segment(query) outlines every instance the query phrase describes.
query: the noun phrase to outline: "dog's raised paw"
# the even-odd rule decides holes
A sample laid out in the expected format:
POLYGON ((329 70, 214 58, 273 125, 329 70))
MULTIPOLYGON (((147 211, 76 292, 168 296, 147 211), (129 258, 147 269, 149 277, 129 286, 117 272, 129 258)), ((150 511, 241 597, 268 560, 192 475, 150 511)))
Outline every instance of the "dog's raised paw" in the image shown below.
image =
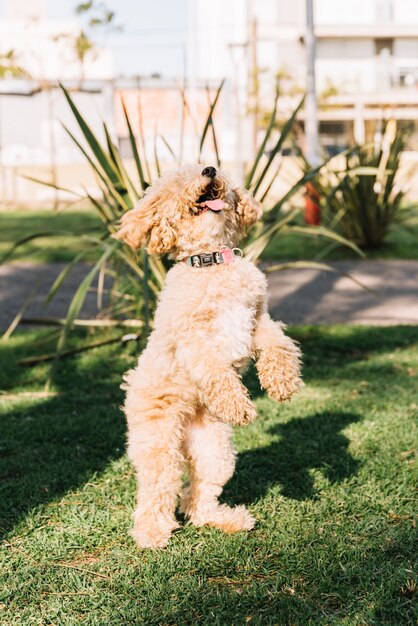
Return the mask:
POLYGON ((270 397, 280 402, 286 401, 291 399, 294 394, 298 392, 301 388, 305 386, 303 380, 298 376, 288 376, 284 375, 276 381, 271 386, 267 388, 267 392, 270 397))
POLYGON ((245 408, 244 413, 234 422, 238 425, 246 425, 252 423, 257 417, 257 411, 255 405, 248 399, 246 399, 245 408))
POLYGON ((239 395, 231 395, 225 398, 220 399, 216 402, 211 403, 210 412, 221 421, 235 425, 245 425, 251 423, 256 419, 257 415, 256 407, 246 395, 240 393, 239 395))

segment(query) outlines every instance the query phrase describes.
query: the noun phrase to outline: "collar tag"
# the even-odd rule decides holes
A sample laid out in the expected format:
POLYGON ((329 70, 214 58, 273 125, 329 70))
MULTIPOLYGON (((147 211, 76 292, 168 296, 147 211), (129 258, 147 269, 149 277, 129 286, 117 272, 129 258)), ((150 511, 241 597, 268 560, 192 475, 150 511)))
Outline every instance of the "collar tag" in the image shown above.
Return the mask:
POLYGON ((209 253, 205 253, 192 255, 184 260, 188 265, 192 267, 198 268, 224 264, 228 265, 234 262, 236 256, 242 257, 242 251, 238 248, 223 248, 223 249, 209 253))

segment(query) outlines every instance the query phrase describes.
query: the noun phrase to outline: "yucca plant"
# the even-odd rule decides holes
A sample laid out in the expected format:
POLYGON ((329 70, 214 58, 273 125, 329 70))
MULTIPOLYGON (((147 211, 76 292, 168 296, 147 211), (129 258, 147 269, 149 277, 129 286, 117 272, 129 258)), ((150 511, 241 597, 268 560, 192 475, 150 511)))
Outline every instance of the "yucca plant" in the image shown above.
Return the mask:
MULTIPOLYGON (((85 251, 78 254, 63 270, 50 290, 48 302, 54 297, 73 268, 95 247, 99 252, 98 258, 80 284, 73 297, 65 320, 56 320, 63 325, 57 351, 62 352, 68 331, 80 321, 77 317, 94 280, 98 281, 97 292, 101 310, 98 320, 93 320, 91 325, 113 325, 142 327, 147 334, 152 313, 159 291, 164 283, 169 263, 167 259, 148 255, 145 249, 136 254, 127 246, 111 237, 122 214, 133 207, 142 196, 148 185, 152 183, 151 176, 152 168, 158 176, 161 170, 156 143, 154 147, 155 162, 151 168, 144 149, 139 150, 126 106, 122 103, 136 170, 135 181, 128 173, 117 147, 112 140, 108 128, 104 125, 105 146, 101 144, 76 106, 69 92, 62 86, 63 91, 84 139, 84 145, 68 128, 64 128, 83 154, 94 172, 101 192, 101 198, 96 197, 85 191, 85 195, 100 217, 103 225, 99 234, 82 236, 86 246, 85 251), (111 289, 104 289, 106 275, 110 278, 111 289)), ((293 231, 303 236, 318 235, 352 248, 360 253, 355 245, 329 229, 304 227, 294 222, 300 208, 292 205, 294 197, 306 184, 318 175, 319 167, 301 173, 299 180, 278 200, 270 200, 272 185, 280 170, 282 160, 281 149, 290 135, 298 113, 303 105, 303 98, 278 134, 276 117, 278 98, 276 98, 270 119, 256 157, 245 179, 245 185, 265 207, 264 218, 249 234, 243 246, 244 255, 254 262, 258 261, 269 242, 280 232, 293 231)), ((199 162, 206 141, 211 137, 217 164, 221 165, 214 123, 214 112, 222 90, 222 82, 210 103, 207 117, 200 138, 197 157, 199 162)), ((36 237, 58 233, 36 233, 16 243, 9 252, 8 257, 20 245, 36 237)), ((308 262, 307 266, 328 269, 324 264, 308 262)), ((164 143, 175 161, 175 153, 162 136, 164 143)), ((280 264, 271 269, 285 269, 293 264, 280 264)), ((144 146, 144 137, 140 144, 144 146)), ((300 262, 293 265, 300 267, 300 262)))
MULTIPOLYGON (((262 221, 253 229, 246 241, 243 248, 246 258, 254 262, 258 261, 271 240, 279 234, 285 234, 290 232, 303 236, 309 236, 322 237, 331 241, 336 244, 348 246, 361 255, 362 254, 355 244, 345 239, 333 230, 325 227, 313 227, 301 225, 297 219, 301 212, 300 204, 295 206, 293 202, 296 195, 302 191, 308 183, 316 179, 327 161, 317 167, 307 167, 306 159, 300 169, 300 177, 283 196, 271 203, 269 201, 271 189, 275 179, 279 176, 283 161, 281 150, 284 144, 289 138, 293 143, 292 130, 298 114, 304 103, 303 97, 288 120, 284 123, 282 128, 275 140, 271 141, 275 132, 278 95, 277 95, 266 131, 254 162, 245 179, 245 187, 263 204, 264 210, 262 221), (268 151, 268 143, 273 143, 268 151)), ((302 263, 278 264, 266 271, 274 271, 291 267, 301 267, 302 263)), ((302 266, 316 267, 320 269, 332 269, 323 265, 305 261, 302 266)))
MULTIPOLYGON (((336 229, 342 236, 364 249, 373 249, 381 246, 392 228, 408 219, 412 207, 406 204, 405 197, 407 189, 400 181, 400 164, 402 153, 405 149, 406 131, 397 131, 395 119, 388 123, 381 141, 363 146, 357 146, 334 158, 321 171, 321 175, 314 178, 312 182, 321 199, 321 204, 323 221, 332 229, 336 229), (343 158, 345 167, 337 167, 343 158)), ((306 171, 310 171, 309 165, 305 162, 306 171)))

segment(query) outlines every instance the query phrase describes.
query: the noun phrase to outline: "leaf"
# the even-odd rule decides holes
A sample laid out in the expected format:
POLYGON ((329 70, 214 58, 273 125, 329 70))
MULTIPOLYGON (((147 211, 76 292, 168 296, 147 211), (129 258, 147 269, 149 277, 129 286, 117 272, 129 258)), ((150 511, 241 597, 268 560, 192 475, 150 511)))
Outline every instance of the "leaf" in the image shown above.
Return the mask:
POLYGON ((166 139, 163 135, 160 135, 161 139, 169 152, 175 161, 177 161, 178 160, 173 150, 170 145, 166 139))
POLYGON ((283 164, 283 160, 282 162, 281 160, 275 172, 272 177, 271 181, 270 182, 263 193, 263 194, 259 200, 261 204, 262 203, 263 203, 269 192, 273 184, 277 178, 279 174, 283 164))
POLYGON ((150 267, 156 279, 159 286, 162 287, 164 286, 167 273, 163 263, 160 258, 152 255, 149 255, 149 261, 150 267))
POLYGON ((114 343, 121 342, 122 337, 103 340, 79 347, 66 350, 60 350, 59 352, 33 357, 21 359, 17 362, 19 366, 33 366, 42 363, 53 361, 59 356, 61 358, 81 353, 95 348, 114 343))
MULTIPOLYGON (((144 274, 143 270, 139 267, 138 263, 127 254, 123 249, 119 248, 116 252, 119 257, 142 279, 144 278, 144 274)), ((153 292, 155 296, 158 296, 160 290, 154 283, 150 278, 148 284, 150 288, 153 292)))
POLYGON ((266 164, 257 180, 253 190, 253 195, 256 194, 275 157, 280 150, 292 127, 299 112, 305 101, 305 97, 303 97, 291 116, 286 122, 283 127, 282 131, 279 138, 269 156, 266 164))
POLYGON ((119 244, 115 242, 110 244, 103 254, 93 267, 84 278, 77 289, 71 301, 67 314, 65 324, 59 340, 57 349, 59 354, 63 347, 69 330, 73 321, 80 311, 82 307, 89 288, 94 278, 102 266, 111 255, 119 244))
MULTIPOLYGON (((379 172, 379 168, 370 166, 358 166, 344 172, 346 174, 350 176, 375 176, 379 172)), ((391 174, 392 170, 387 169, 382 172, 385 174, 391 174)))
POLYGON ((106 262, 104 262, 101 266, 99 270, 98 282, 97 295, 96 306, 99 311, 103 308, 103 303, 104 283, 106 275, 106 262))
POLYGON ((78 235, 64 231, 54 230, 56 231, 46 231, 35 233, 31 235, 26 236, 12 244, 12 245, 0 258, 0 264, 2 264, 13 255, 16 250, 21 246, 35 239, 39 238, 55 236, 68 236, 73 237, 78 235))
POLYGON ((140 181, 141 187, 144 192, 149 185, 149 183, 145 181, 141 160, 138 151, 134 134, 133 133, 130 121, 126 107, 123 99, 121 96, 121 101, 126 123, 127 124, 130 142, 131 147, 137 169, 140 181))
POLYGON ((25 300, 22 306, 4 333, 2 339, 5 341, 7 341, 15 330, 19 324, 25 312, 33 300, 38 290, 40 285, 40 281, 38 281, 34 288, 31 291, 28 296, 25 300))
POLYGON ((272 131, 275 125, 276 120, 277 106, 279 95, 277 91, 273 108, 267 128, 262 142, 260 146, 250 171, 247 175, 245 179, 245 188, 248 189, 250 188, 254 175, 257 169, 259 163, 263 155, 272 131))
MULTIPOLYGON (((97 319, 76 319, 72 322, 74 326, 81 327, 101 328, 116 327, 125 327, 129 328, 136 327, 141 327, 145 324, 141 320, 129 319, 118 320, 105 318, 97 319)), ((66 322, 66 318, 48 317, 43 317, 39 318, 22 318, 22 324, 60 326, 64 326, 66 322)))
POLYGON ((130 178, 120 157, 118 150, 112 141, 106 124, 103 124, 103 126, 110 155, 115 166, 116 167, 123 185, 128 191, 130 200, 131 208, 135 202, 139 199, 139 195, 134 186, 130 178))
POLYGON ((202 133, 200 141, 198 158, 198 162, 200 162, 203 146, 209 129, 212 124, 213 126, 213 121, 212 117, 225 81, 225 79, 223 79, 220 84, 216 92, 215 97, 210 107, 208 115, 202 133))
POLYGON ((80 113, 68 92, 62 84, 60 84, 62 90, 84 136, 94 155, 103 171, 111 182, 116 191, 126 200, 127 191, 119 177, 117 172, 92 131, 80 113))
POLYGON ((48 181, 45 181, 29 175, 21 175, 22 178, 26 179, 41 185, 50 187, 57 190, 66 192, 74 195, 83 200, 84 196, 75 191, 70 189, 53 183, 48 181))
POLYGON ((140 84, 138 80, 137 112, 138 110, 138 132, 142 150, 143 160, 149 181, 151 182, 152 178, 147 156, 145 137, 143 127, 143 116, 140 84))
MULTIPOLYGON (((107 213, 101 203, 95 198, 85 189, 86 198, 88 198, 92 204, 97 210, 104 223, 108 226, 116 219, 115 215, 107 213)), ((119 217, 116 218, 119 219, 119 217)))
POLYGON ((91 250, 87 249, 78 254, 74 259, 66 265, 55 280, 45 299, 45 305, 49 304, 52 300, 63 283, 72 270, 91 250))
MULTIPOLYGON (((217 167, 220 167, 221 163, 219 155, 218 146, 215 129, 213 121, 213 117, 211 115, 211 121, 210 125, 213 143, 215 152, 217 167)), ((206 86, 206 90, 208 97, 209 105, 210 107, 210 92, 208 86, 206 86)))
POLYGON ((243 247, 244 256, 250 261, 255 262, 261 255, 276 233, 283 228, 300 212, 299 209, 294 209, 290 211, 280 219, 278 219, 268 228, 265 227, 263 231, 255 237, 247 244, 243 247))
POLYGON ((325 238, 330 239, 342 245, 350 248, 363 258, 365 257, 365 253, 357 246, 351 241, 347 239, 333 231, 325 227, 319 226, 310 227, 308 226, 292 226, 292 231, 297 233, 304 234, 311 236, 320 236, 325 238))
POLYGON ((317 167, 304 174, 274 206, 270 210, 266 215, 266 222, 270 222, 274 220, 277 214, 287 202, 309 182, 316 177, 323 166, 323 163, 317 167))
POLYGON ((63 123, 62 125, 64 129, 83 154, 93 169, 106 186, 112 196, 120 206, 127 210, 132 206, 128 199, 128 203, 125 197, 118 190, 113 183, 111 179, 106 176, 106 174, 100 166, 96 164, 87 152, 76 138, 66 126, 63 123))
POLYGON ((154 138, 154 160, 157 173, 158 177, 160 177, 161 173, 161 169, 159 161, 158 154, 157 142, 158 136, 156 132, 155 131, 154 138))

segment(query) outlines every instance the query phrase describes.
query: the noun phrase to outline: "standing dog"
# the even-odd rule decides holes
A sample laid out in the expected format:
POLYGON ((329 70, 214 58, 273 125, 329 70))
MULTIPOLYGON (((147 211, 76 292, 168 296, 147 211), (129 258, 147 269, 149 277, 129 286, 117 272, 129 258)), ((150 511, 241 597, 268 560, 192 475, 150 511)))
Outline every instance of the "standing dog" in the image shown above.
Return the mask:
POLYGON ((260 382, 271 397, 279 401, 288 400, 301 385, 299 348, 283 332, 283 325, 272 321, 267 312, 266 278, 254 265, 239 256, 240 251, 235 247, 247 229, 262 217, 261 206, 247 191, 233 187, 227 174, 212 167, 188 166, 163 176, 146 193, 138 205, 123 216, 117 237, 136 249, 145 243, 149 254, 169 253, 177 262, 170 270, 156 310, 153 331, 135 369, 128 372, 125 378, 126 400, 124 408, 128 423, 128 453, 137 471, 139 487, 132 534, 139 547, 164 547, 177 526, 175 510, 179 494, 183 513, 197 526, 209 525, 231 532, 251 529, 256 521, 243 506, 230 507, 217 501, 223 487, 233 474, 235 463, 235 451, 231 442, 232 425, 245 425, 256 419, 256 410, 240 377, 250 358, 255 359, 260 382), (182 490, 182 475, 187 465, 188 483, 182 490))

